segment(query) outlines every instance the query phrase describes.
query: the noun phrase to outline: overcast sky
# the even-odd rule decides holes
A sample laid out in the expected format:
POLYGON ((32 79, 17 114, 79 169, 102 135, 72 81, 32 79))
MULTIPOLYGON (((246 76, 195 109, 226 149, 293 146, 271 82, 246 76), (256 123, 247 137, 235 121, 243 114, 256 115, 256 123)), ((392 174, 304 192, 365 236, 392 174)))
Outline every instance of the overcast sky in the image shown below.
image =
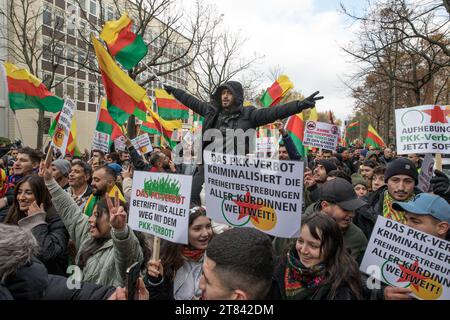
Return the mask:
MULTIPOLYGON (((352 112, 353 103, 340 79, 349 74, 354 66, 349 62, 349 58, 339 48, 346 45, 353 37, 354 32, 349 28, 350 23, 347 18, 337 12, 340 1, 355 11, 365 1, 335 0, 204 0, 215 5, 219 14, 224 14, 224 24, 248 39, 242 52, 250 55, 254 52, 265 56, 260 67, 266 72, 272 67, 279 65, 294 83, 296 89, 306 96, 318 90, 326 98, 317 104, 318 111, 333 110, 338 118, 346 120, 352 112)), ((263 85, 264 89, 271 84, 267 79, 263 85)))

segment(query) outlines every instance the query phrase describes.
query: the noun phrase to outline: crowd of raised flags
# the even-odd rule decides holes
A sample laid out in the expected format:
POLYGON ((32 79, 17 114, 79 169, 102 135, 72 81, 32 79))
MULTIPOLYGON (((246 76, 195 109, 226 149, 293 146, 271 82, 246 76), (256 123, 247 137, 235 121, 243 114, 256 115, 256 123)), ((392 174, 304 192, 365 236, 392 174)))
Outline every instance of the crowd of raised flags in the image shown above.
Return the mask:
MULTIPOLYGON (((127 149, 123 152, 103 152, 92 150, 90 159, 79 160, 84 157, 77 145, 77 130, 76 117, 72 118, 66 151, 61 157, 78 158, 77 161, 56 160, 50 165, 48 152, 45 164, 41 163, 38 174, 44 179, 39 181, 54 198, 55 207, 61 210, 64 222, 73 238, 90 236, 86 228, 90 225, 91 234, 102 232, 102 216, 99 207, 105 206, 113 221, 103 236, 87 241, 80 246, 82 266, 94 272, 91 279, 99 286, 115 286, 123 276, 124 253, 129 249, 140 262, 147 258, 145 241, 133 235, 123 220, 123 208, 118 204, 130 202, 132 183, 131 167, 140 171, 192 174, 196 167, 174 166, 170 151, 179 143, 173 133, 182 128, 182 121, 190 117, 190 110, 162 88, 156 89, 154 99, 122 69, 129 70, 138 65, 147 54, 147 46, 139 35, 132 31, 133 21, 125 13, 119 20, 107 22, 100 36, 107 48, 95 36, 91 37, 105 93, 97 111, 96 131, 108 136, 110 148, 116 139, 124 138, 127 149), (141 158, 127 136, 125 124, 133 114, 140 122, 139 132, 159 136, 170 148, 152 152, 146 162, 141 158), (95 267, 83 265, 90 256, 97 255, 95 267), (98 192, 102 187, 108 201, 104 203, 98 192), (93 178, 92 187, 87 183, 89 174, 93 178), (78 206, 68 205, 71 196, 78 206), (111 274, 105 276, 106 269, 111 267, 111 274), (75 195, 76 188, 84 192, 75 195), (111 205, 111 198, 118 201, 111 205), (68 194, 60 192, 62 187, 68 194), (64 175, 70 180, 65 183, 64 175), (78 178, 80 185, 74 183, 78 178)), ((377 173, 387 171, 387 178, 402 174, 410 177, 409 182, 417 182, 419 164, 402 158, 396 159, 374 127, 369 123, 365 141, 352 145, 349 136, 362 127, 360 121, 348 124, 340 141, 339 152, 332 150, 318 150, 304 145, 305 115, 301 112, 288 118, 283 128, 270 124, 259 128, 258 137, 268 137, 275 129, 281 133, 280 145, 288 149, 290 140, 295 150, 288 150, 289 155, 298 153, 300 159, 306 159, 304 183, 305 203, 311 209, 328 201, 328 207, 357 202, 357 207, 343 213, 359 210, 368 203, 369 192, 377 195, 376 202, 385 218, 398 213, 405 223, 405 213, 400 209, 393 209, 393 197, 386 188, 375 183, 377 173), (324 185, 328 187, 331 199, 325 200, 319 190, 324 185), (345 199, 331 200, 333 191, 345 199), (384 149, 382 157, 373 150, 384 149), (352 146, 351 154, 344 148, 352 146), (350 192, 343 196, 342 189, 350 192)), ((188 297, 199 298, 199 276, 206 276, 202 266, 205 248, 213 236, 212 225, 201 208, 195 207, 190 212, 198 215, 189 222, 190 227, 209 229, 196 240, 201 249, 186 246, 176 252, 169 244, 163 249, 168 256, 163 258, 163 262, 171 266, 165 271, 172 276, 169 285, 158 269, 161 263, 152 259, 146 267, 148 273, 140 286, 143 291, 150 290, 150 299, 160 296, 161 285, 164 297, 173 298, 188 297), (173 292, 175 286, 184 284, 170 268, 175 266, 196 279, 183 280, 189 283, 181 292, 173 292)), ((10 110, 39 109, 57 114, 48 131, 49 136, 55 135, 64 105, 64 100, 50 92, 43 83, 28 71, 6 61, 2 66, 6 77, 10 110)), ((286 264, 281 272, 287 277, 280 282, 286 287, 281 296, 294 299, 309 294, 311 288, 315 289, 328 276, 323 263, 310 269, 293 267, 296 262, 294 248, 304 243, 292 246, 286 264)), ((273 108, 288 96, 294 85, 286 75, 281 75, 264 93, 259 100, 263 108, 273 108)), ((0 168, 0 199, 13 190, 18 178, 13 175, 9 176, 0 168)), ((366 243, 375 225, 371 220, 368 227, 363 220, 358 220, 358 232, 351 234, 366 243)), ((349 255, 341 248, 351 246, 347 237, 336 236, 334 244, 341 255, 336 260, 349 262, 349 255)), ((121 289, 103 287, 102 292, 90 295, 92 299, 118 298, 121 289)), ((448 195, 447 181, 440 172, 432 187, 436 194, 448 195)), ((36 151, 24 148, 21 152, 29 158, 22 161, 34 163, 28 174, 36 173, 35 159, 40 158, 36 151)), ((368 293, 350 285, 354 291, 344 296, 350 299, 360 299, 368 293)), ((334 221, 319 214, 313 215, 305 220, 310 223, 316 219, 325 225, 334 221)), ((204 118, 193 113, 194 129, 201 132, 204 118)), ((316 107, 310 110, 308 121, 319 121, 316 107)), ((370 293, 390 298, 389 289, 370 293)), ((326 290, 322 298, 340 298, 333 291, 331 295, 326 290)), ((348 269, 357 277, 356 263, 352 262, 348 269)), ((348 266, 334 265, 333 270, 342 270, 348 266)), ((412 188, 407 200, 415 201, 412 188)), ((330 110, 329 123, 334 124, 333 114, 330 110)), ((315 299, 316 292, 307 298, 315 299)), ((357 219, 365 219, 362 212, 357 219)), ((358 253, 358 262, 363 257, 358 253)))

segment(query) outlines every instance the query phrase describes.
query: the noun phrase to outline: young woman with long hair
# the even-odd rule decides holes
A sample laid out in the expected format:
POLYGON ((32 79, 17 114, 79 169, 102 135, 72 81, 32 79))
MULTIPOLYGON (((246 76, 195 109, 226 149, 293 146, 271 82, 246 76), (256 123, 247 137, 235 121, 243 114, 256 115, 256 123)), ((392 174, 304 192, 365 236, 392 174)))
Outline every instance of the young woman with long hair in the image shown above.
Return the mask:
POLYGON ((345 249, 343 243, 342 231, 334 220, 324 213, 317 212, 303 218, 300 235, 295 244, 290 247, 288 252, 280 258, 275 270, 274 276, 276 283, 273 293, 273 299, 300 300, 343 300, 362 299, 362 289, 361 276, 356 263, 345 249))
POLYGON ((200 278, 202 273, 202 267, 205 251, 209 243, 213 236, 213 232, 210 219, 206 215, 206 210, 202 207, 196 207, 191 209, 189 218, 188 241, 188 245, 183 245, 161 240, 161 259, 157 261, 151 260, 148 263, 147 273, 144 281, 152 299, 169 300, 186 300, 199 299, 201 296, 201 290, 199 287, 200 278))

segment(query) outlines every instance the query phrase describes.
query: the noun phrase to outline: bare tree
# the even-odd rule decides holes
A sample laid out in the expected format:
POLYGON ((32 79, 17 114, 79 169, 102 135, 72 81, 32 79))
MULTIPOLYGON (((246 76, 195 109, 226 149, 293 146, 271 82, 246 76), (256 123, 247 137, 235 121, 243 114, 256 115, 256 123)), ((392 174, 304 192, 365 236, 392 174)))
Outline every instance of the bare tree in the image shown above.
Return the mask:
MULTIPOLYGON (((70 74, 60 81, 55 83, 55 75, 64 55, 64 47, 65 35, 57 30, 63 29, 65 23, 64 19, 57 20, 53 16, 54 26, 50 31, 49 37, 50 42, 44 46, 42 43, 43 26, 42 22, 44 10, 41 5, 41 1, 35 0, 7 0, 6 11, 0 10, 0 14, 6 18, 7 25, 0 30, 0 38, 6 41, 6 50, 11 57, 11 61, 26 66, 33 75, 40 77, 42 69, 41 60, 44 54, 51 62, 51 67, 49 71, 49 76, 44 82, 48 89, 52 89, 66 79, 70 74)), ((38 128, 37 139, 37 148, 42 148, 44 130, 44 110, 39 110, 39 115, 37 123, 38 128)))
MULTIPOLYGON (((222 30, 217 27, 211 33, 204 41, 201 51, 193 65, 189 70, 189 75, 195 80, 196 87, 190 92, 208 102, 218 86, 239 76, 247 75, 247 79, 241 80, 245 91, 254 92, 258 84, 260 77, 251 69, 254 64, 260 61, 262 57, 255 54, 248 58, 242 51, 242 47, 246 40, 239 35, 228 30, 222 30), (252 75, 249 71, 253 71, 252 75)), ((251 99, 252 93, 246 97, 251 99)))

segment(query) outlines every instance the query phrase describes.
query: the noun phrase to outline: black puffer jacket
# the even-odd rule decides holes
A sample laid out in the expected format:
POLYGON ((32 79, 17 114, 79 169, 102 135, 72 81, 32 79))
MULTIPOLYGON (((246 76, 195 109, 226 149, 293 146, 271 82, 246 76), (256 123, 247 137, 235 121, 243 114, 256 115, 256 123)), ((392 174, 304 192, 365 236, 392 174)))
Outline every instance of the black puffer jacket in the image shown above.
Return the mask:
POLYGON ((2 289, 4 293, 3 298, 0 294, 0 299, 10 300, 12 298, 16 300, 106 300, 116 289, 111 286, 102 286, 92 283, 80 282, 78 288, 69 289, 67 283, 73 282, 62 276, 49 275, 44 265, 36 259, 33 259, 32 262, 21 268, 14 274, 8 277, 5 282, 2 289))
POLYGON ((18 225, 23 228, 30 230, 36 239, 40 246, 40 249, 38 259, 42 261, 50 274, 60 275, 65 276, 68 265, 68 253, 67 249, 69 240, 69 234, 63 222, 52 206, 47 213, 38 213, 19 220, 18 225))
MULTIPOLYGON (((171 90, 176 99, 198 114, 204 117, 203 128, 203 135, 209 129, 219 129, 223 136, 227 129, 241 129, 245 131, 249 129, 254 129, 260 126, 271 123, 279 119, 283 119, 300 112, 305 109, 310 108, 310 106, 300 101, 294 101, 281 106, 257 109, 255 106, 243 107, 244 98, 244 94, 242 86, 239 82, 234 81, 230 81, 218 87, 213 96, 211 103, 203 102, 192 96, 180 89, 175 89, 171 90), (233 106, 227 109, 222 109, 221 96, 222 89, 227 89, 231 91, 235 100, 233 106)), ((255 150, 250 150, 248 139, 245 140, 245 153, 253 153, 255 150)), ((211 142, 203 142, 203 149, 211 142)))
MULTIPOLYGON (((387 190, 388 186, 383 186, 373 193, 369 194, 368 203, 367 205, 355 211, 355 217, 352 222, 361 229, 369 240, 378 216, 383 215, 383 211, 384 193, 387 190)), ((414 189, 414 194, 423 193, 417 188, 414 189)))

